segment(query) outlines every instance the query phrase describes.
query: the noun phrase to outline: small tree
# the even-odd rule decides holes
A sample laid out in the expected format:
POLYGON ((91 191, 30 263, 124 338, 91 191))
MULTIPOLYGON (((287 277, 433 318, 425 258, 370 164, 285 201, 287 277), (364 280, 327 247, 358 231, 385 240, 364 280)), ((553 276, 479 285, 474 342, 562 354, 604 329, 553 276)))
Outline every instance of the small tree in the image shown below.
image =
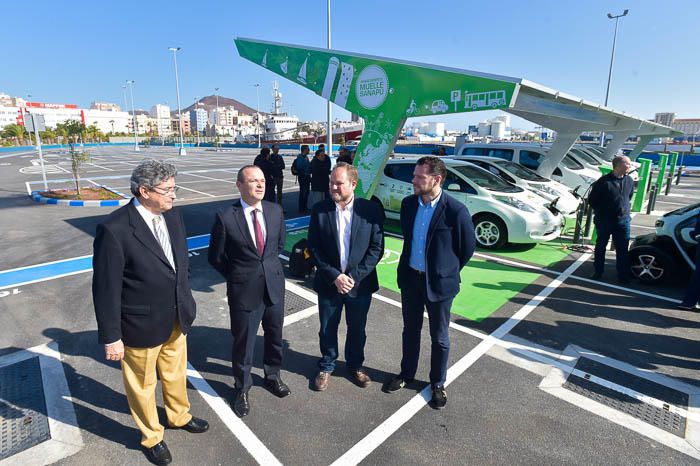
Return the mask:
POLYGON ((80 151, 76 150, 76 144, 83 136, 87 129, 85 125, 81 122, 73 120, 57 124, 57 132, 61 131, 65 136, 69 145, 69 151, 71 159, 71 169, 77 193, 78 198, 80 198, 80 176, 82 165, 85 161, 89 160, 89 155, 87 151, 80 151))
POLYGON ((25 127, 21 125, 17 124, 10 124, 5 126, 2 132, 2 137, 7 138, 11 138, 15 140, 17 145, 20 145, 20 141, 24 142, 27 134, 25 127))

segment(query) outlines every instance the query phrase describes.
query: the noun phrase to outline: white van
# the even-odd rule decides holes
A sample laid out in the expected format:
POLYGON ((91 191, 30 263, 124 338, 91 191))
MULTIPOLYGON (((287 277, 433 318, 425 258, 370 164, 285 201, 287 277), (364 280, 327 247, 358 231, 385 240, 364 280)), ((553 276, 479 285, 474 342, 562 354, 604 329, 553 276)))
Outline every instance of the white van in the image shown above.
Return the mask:
MULTIPOLYGON (((451 159, 444 159, 447 170, 447 176, 443 186, 444 192, 466 205, 474 221, 477 244, 485 249, 497 249, 508 243, 534 243, 552 240, 559 236, 564 219, 555 209, 549 210, 545 205, 549 203, 540 196, 504 181, 499 177, 470 163, 451 159)), ((374 194, 373 200, 381 204, 387 218, 399 220, 402 200, 413 193, 412 182, 416 159, 393 159, 388 161, 374 194)))
POLYGON ((450 158, 469 162, 485 169, 511 183, 534 192, 552 203, 552 206, 565 215, 575 215, 581 200, 573 195, 568 187, 558 182, 542 177, 535 172, 517 163, 492 157, 482 156, 454 156, 450 158))
MULTIPOLYGON (((494 157, 518 163, 540 174, 540 166, 550 147, 533 144, 521 143, 494 143, 482 144, 467 143, 455 150, 455 155, 474 155, 494 157)), ((601 176, 601 171, 587 168, 567 153, 551 174, 550 178, 567 186, 576 194, 582 196, 586 193, 591 184, 601 176)))

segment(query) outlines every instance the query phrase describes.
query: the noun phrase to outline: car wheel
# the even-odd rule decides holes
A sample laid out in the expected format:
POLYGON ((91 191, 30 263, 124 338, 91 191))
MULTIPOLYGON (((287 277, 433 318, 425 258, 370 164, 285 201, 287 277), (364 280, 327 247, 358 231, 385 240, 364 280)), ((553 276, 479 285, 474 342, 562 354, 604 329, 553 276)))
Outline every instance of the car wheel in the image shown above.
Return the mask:
POLYGON ((505 224, 498 216, 491 214, 486 214, 475 217, 474 222, 477 245, 485 249, 498 249, 504 246, 507 242, 507 229, 505 224))
POLYGON ((653 246, 641 246, 633 248, 629 252, 629 257, 631 268, 631 272, 633 276, 643 282, 650 283, 661 283, 670 279, 672 275, 673 260, 667 253, 653 246))

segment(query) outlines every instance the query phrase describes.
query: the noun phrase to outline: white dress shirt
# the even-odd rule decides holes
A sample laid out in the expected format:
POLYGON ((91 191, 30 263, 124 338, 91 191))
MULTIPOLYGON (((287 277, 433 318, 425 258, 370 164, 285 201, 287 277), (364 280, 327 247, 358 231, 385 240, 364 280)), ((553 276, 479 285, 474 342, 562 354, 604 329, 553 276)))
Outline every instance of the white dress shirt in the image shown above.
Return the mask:
POLYGON ((336 203, 336 223, 339 236, 339 250, 341 270, 344 274, 348 264, 348 257, 349 253, 354 201, 354 197, 346 205, 344 209, 341 209, 338 203, 336 203))
POLYGON ((256 217, 261 226, 264 242, 267 242, 266 227, 263 212, 262 204, 261 202, 257 208, 249 205, 241 198, 240 201, 243 208, 244 213, 244 217, 246 221, 249 231, 254 243, 257 248, 255 229, 253 222, 252 212, 257 209, 256 217))

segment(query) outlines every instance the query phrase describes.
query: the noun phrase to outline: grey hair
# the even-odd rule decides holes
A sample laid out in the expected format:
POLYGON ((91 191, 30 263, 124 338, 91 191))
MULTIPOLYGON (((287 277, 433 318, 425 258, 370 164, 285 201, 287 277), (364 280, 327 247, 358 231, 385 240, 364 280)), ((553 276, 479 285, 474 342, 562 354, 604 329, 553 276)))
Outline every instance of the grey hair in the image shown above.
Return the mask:
POLYGON ((144 159, 133 171, 130 180, 130 189, 132 194, 136 197, 140 197, 139 188, 143 186, 150 190, 156 187, 165 181, 177 175, 177 168, 173 164, 157 161, 153 159, 144 159))

